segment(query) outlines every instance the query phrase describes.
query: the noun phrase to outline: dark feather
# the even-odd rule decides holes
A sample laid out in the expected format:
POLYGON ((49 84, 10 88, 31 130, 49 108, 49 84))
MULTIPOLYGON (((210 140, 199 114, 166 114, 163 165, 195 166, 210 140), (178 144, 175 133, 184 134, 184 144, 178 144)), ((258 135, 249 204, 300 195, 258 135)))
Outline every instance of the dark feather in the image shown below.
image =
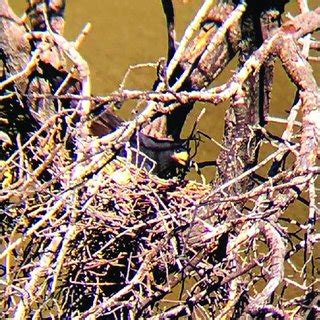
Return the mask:
MULTIPOLYGON (((176 159, 176 155, 181 152, 186 154, 187 150, 185 146, 185 141, 175 141, 168 139, 159 139, 139 132, 130 139, 130 144, 134 150, 133 153, 132 162, 138 165, 143 165, 147 170, 151 170, 153 167, 153 173, 154 173, 161 177, 167 177, 175 173, 177 167, 179 164, 176 159)), ((92 119, 89 126, 90 133, 95 136, 102 137, 116 130, 124 121, 119 117, 107 109, 92 119)), ((123 149, 119 153, 125 156, 125 150, 123 149)))

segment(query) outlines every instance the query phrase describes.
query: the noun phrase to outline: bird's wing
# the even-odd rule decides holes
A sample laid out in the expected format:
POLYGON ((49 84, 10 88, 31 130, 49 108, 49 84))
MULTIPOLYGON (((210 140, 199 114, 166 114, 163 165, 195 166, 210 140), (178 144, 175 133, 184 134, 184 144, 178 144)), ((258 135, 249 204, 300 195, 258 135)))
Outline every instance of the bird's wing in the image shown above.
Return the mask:
POLYGON ((98 115, 92 119, 89 125, 89 129, 92 135, 98 136, 101 137, 106 135, 114 131, 124 122, 121 118, 114 114, 109 110, 105 110, 104 112, 98 115))

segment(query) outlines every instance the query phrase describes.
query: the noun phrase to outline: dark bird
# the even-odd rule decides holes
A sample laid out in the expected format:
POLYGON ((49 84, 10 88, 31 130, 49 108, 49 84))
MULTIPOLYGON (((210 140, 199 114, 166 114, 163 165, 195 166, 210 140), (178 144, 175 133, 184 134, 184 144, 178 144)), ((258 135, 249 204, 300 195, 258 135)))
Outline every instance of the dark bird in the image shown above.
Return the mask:
MULTIPOLYGON (((186 167, 189 157, 188 149, 184 140, 176 141, 168 139, 159 139, 139 132, 130 139, 130 145, 133 150, 138 150, 132 153, 132 162, 137 164, 143 167, 162 178, 167 178, 174 175, 179 167, 181 168, 186 167)), ((103 112, 93 117, 89 126, 89 130, 92 135, 100 137, 104 136, 114 131, 125 122, 122 119, 107 109, 103 112)), ((120 155, 126 156, 125 148, 120 149, 120 155)))

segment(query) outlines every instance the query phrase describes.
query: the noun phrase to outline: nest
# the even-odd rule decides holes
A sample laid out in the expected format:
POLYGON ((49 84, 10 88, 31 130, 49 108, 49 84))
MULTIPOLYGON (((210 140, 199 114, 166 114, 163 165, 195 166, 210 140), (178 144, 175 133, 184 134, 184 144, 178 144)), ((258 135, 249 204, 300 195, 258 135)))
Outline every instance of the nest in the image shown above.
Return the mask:
POLYGON ((167 180, 161 179, 121 157, 117 157, 111 146, 99 152, 99 161, 93 152, 80 156, 78 147, 93 151, 94 138, 71 136, 80 129, 70 128, 71 135, 62 137, 61 126, 50 126, 48 122, 13 153, 3 165, 1 200, 6 209, 1 212, 2 218, 3 250, 2 257, 6 258, 5 278, 11 283, 2 293, 7 316, 22 316, 28 313, 44 315, 50 313, 56 316, 73 316, 85 313, 112 314, 131 312, 135 314, 150 312, 149 302, 155 303, 173 285, 170 274, 182 272, 188 255, 193 255, 199 243, 191 240, 200 235, 190 232, 195 219, 195 210, 210 190, 209 186, 176 178, 167 180), (96 308, 111 296, 108 305, 98 312, 96 308), (70 141, 74 141, 72 151, 66 147, 70 141))
MULTIPOLYGON (((129 318, 176 319, 183 316, 202 319, 237 319, 241 316, 287 318, 298 316, 316 318, 319 313, 319 210, 317 206, 316 179, 319 174, 318 158, 319 132, 319 91, 312 69, 297 43, 303 40, 304 47, 316 47, 316 42, 307 43, 303 37, 319 29, 319 11, 304 12, 279 27, 284 4, 266 3, 266 11, 252 3, 235 5, 220 3, 208 13, 211 2, 207 0, 187 29, 174 56, 169 49, 167 66, 160 60, 157 66, 159 83, 153 91, 125 90, 127 73, 118 91, 106 97, 92 97, 89 66, 77 50, 88 28, 72 44, 62 36, 64 1, 33 1, 28 11, 31 29, 27 28, 4 1, 1 11, 4 75, 1 85, 3 106, 0 110, 0 140, 2 144, 0 178, 2 273, 0 284, 2 318, 24 319, 29 318, 125 319, 129 318), (231 99, 225 118, 224 140, 217 158, 211 157, 217 166, 217 178, 214 186, 187 181, 181 176, 165 180, 156 177, 127 153, 127 159, 119 156, 121 148, 143 127, 157 133, 161 128, 178 124, 175 132, 163 132, 163 136, 180 136, 187 115, 196 101, 216 104, 231 99), (115 131, 97 138, 89 136, 90 116, 102 109, 133 99, 147 104, 133 121, 121 124, 115 131), (279 57, 288 75, 299 90, 287 119, 276 118, 269 114, 273 67, 272 57, 279 57), (224 85, 206 89, 232 59, 239 54, 239 67, 224 85), (287 125, 278 138, 260 123, 268 121, 287 125), (297 223, 286 210, 297 199, 303 204, 297 223), (260 151, 263 143, 272 148, 266 157, 260 151), (67 57, 75 68, 69 69, 60 57, 67 57), (301 123, 295 119, 300 108, 302 116, 301 123), (257 107, 258 100, 263 103, 263 110, 257 107), (260 18, 261 28, 255 28, 260 18)), ((176 43, 169 26, 173 16, 172 8, 163 6, 167 17, 169 43, 176 43)), ((140 156, 138 150, 132 150, 131 154, 140 156)))
MULTIPOLYGON (((230 197, 209 185, 185 180, 181 178, 161 179, 135 163, 134 159, 124 158, 117 155, 122 142, 126 139, 120 127, 120 135, 114 132, 103 138, 88 137, 85 133, 86 121, 74 124, 63 112, 46 121, 39 130, 33 133, 24 141, 17 136, 16 150, 11 152, 6 161, 2 161, 1 192, 2 275, 1 290, 4 317, 20 319, 30 316, 83 319, 93 316, 103 319, 118 319, 132 317, 174 318, 193 314, 207 319, 216 314, 222 315, 229 314, 235 319, 245 312, 249 301, 267 312, 282 315, 278 308, 261 306, 262 296, 269 287, 261 291, 266 274, 271 282, 281 279, 285 261, 304 246, 295 246, 286 253, 280 223, 275 226, 256 215, 237 212, 237 204, 255 200, 255 193, 230 197), (253 301, 250 290, 261 290, 253 301), (174 297, 168 298, 172 291, 179 292, 174 297), (230 218, 230 212, 236 212, 236 216, 230 218)), ((298 300, 283 300, 282 308, 313 302, 317 293, 306 288, 309 297, 298 300)), ((291 238, 304 231, 300 228, 296 233, 289 234, 291 238)), ((274 208, 266 209, 265 215, 272 213, 274 208)), ((286 287, 281 294, 284 299, 286 287)))

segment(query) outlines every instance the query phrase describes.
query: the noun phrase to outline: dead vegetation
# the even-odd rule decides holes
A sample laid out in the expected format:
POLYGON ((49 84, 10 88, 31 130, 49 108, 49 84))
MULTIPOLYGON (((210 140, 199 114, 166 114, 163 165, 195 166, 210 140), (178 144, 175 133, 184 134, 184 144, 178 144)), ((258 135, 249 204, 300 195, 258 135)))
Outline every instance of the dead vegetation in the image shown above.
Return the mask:
POLYGON ((282 319, 313 319, 319 316, 319 241, 319 213, 316 180, 319 174, 320 94, 310 63, 310 48, 318 54, 320 46, 316 31, 320 29, 320 9, 309 11, 307 1, 298 1, 300 14, 280 22, 286 1, 242 2, 220 1, 214 6, 212 1, 205 1, 176 48, 172 1, 162 1, 168 24, 168 63, 159 62, 158 80, 151 91, 120 90, 105 97, 91 96, 89 67, 78 51, 84 31, 74 43, 63 38, 64 18, 64 0, 30 1, 26 15, 20 19, 14 14, 5 0, 0 0, 1 45, 3 66, 1 89, 1 221, 1 317, 19 319, 57 318, 100 319, 142 318, 165 319, 186 316, 193 319, 227 319, 272 317, 282 319), (177 141, 189 112, 199 100, 215 105, 228 100, 230 104, 225 117, 225 131, 220 154, 216 160, 217 177, 212 186, 183 180, 184 171, 171 179, 160 179, 146 169, 143 162, 134 160, 139 151, 128 145, 128 141, 139 131, 160 139, 167 138, 177 141), (124 123, 113 132, 98 138, 89 134, 93 113, 129 99, 145 102, 145 109, 132 120, 124 123), (270 94, 272 87, 275 58, 279 58, 285 70, 298 89, 287 119, 278 119, 269 114, 270 94), (239 67, 225 84, 218 87, 206 88, 238 53, 239 67), (271 120, 286 128, 278 138, 267 131, 266 125, 271 120), (289 205, 298 202, 302 205, 300 222, 291 219, 289 205), (263 159, 258 153, 264 143, 270 145, 269 154, 263 159), (167 298, 173 290, 179 291, 175 300, 167 298), (262 167, 266 173, 264 177, 256 175, 262 167), (126 157, 120 156, 123 147, 127 148, 126 157), (74 65, 68 70, 66 60, 74 65))

